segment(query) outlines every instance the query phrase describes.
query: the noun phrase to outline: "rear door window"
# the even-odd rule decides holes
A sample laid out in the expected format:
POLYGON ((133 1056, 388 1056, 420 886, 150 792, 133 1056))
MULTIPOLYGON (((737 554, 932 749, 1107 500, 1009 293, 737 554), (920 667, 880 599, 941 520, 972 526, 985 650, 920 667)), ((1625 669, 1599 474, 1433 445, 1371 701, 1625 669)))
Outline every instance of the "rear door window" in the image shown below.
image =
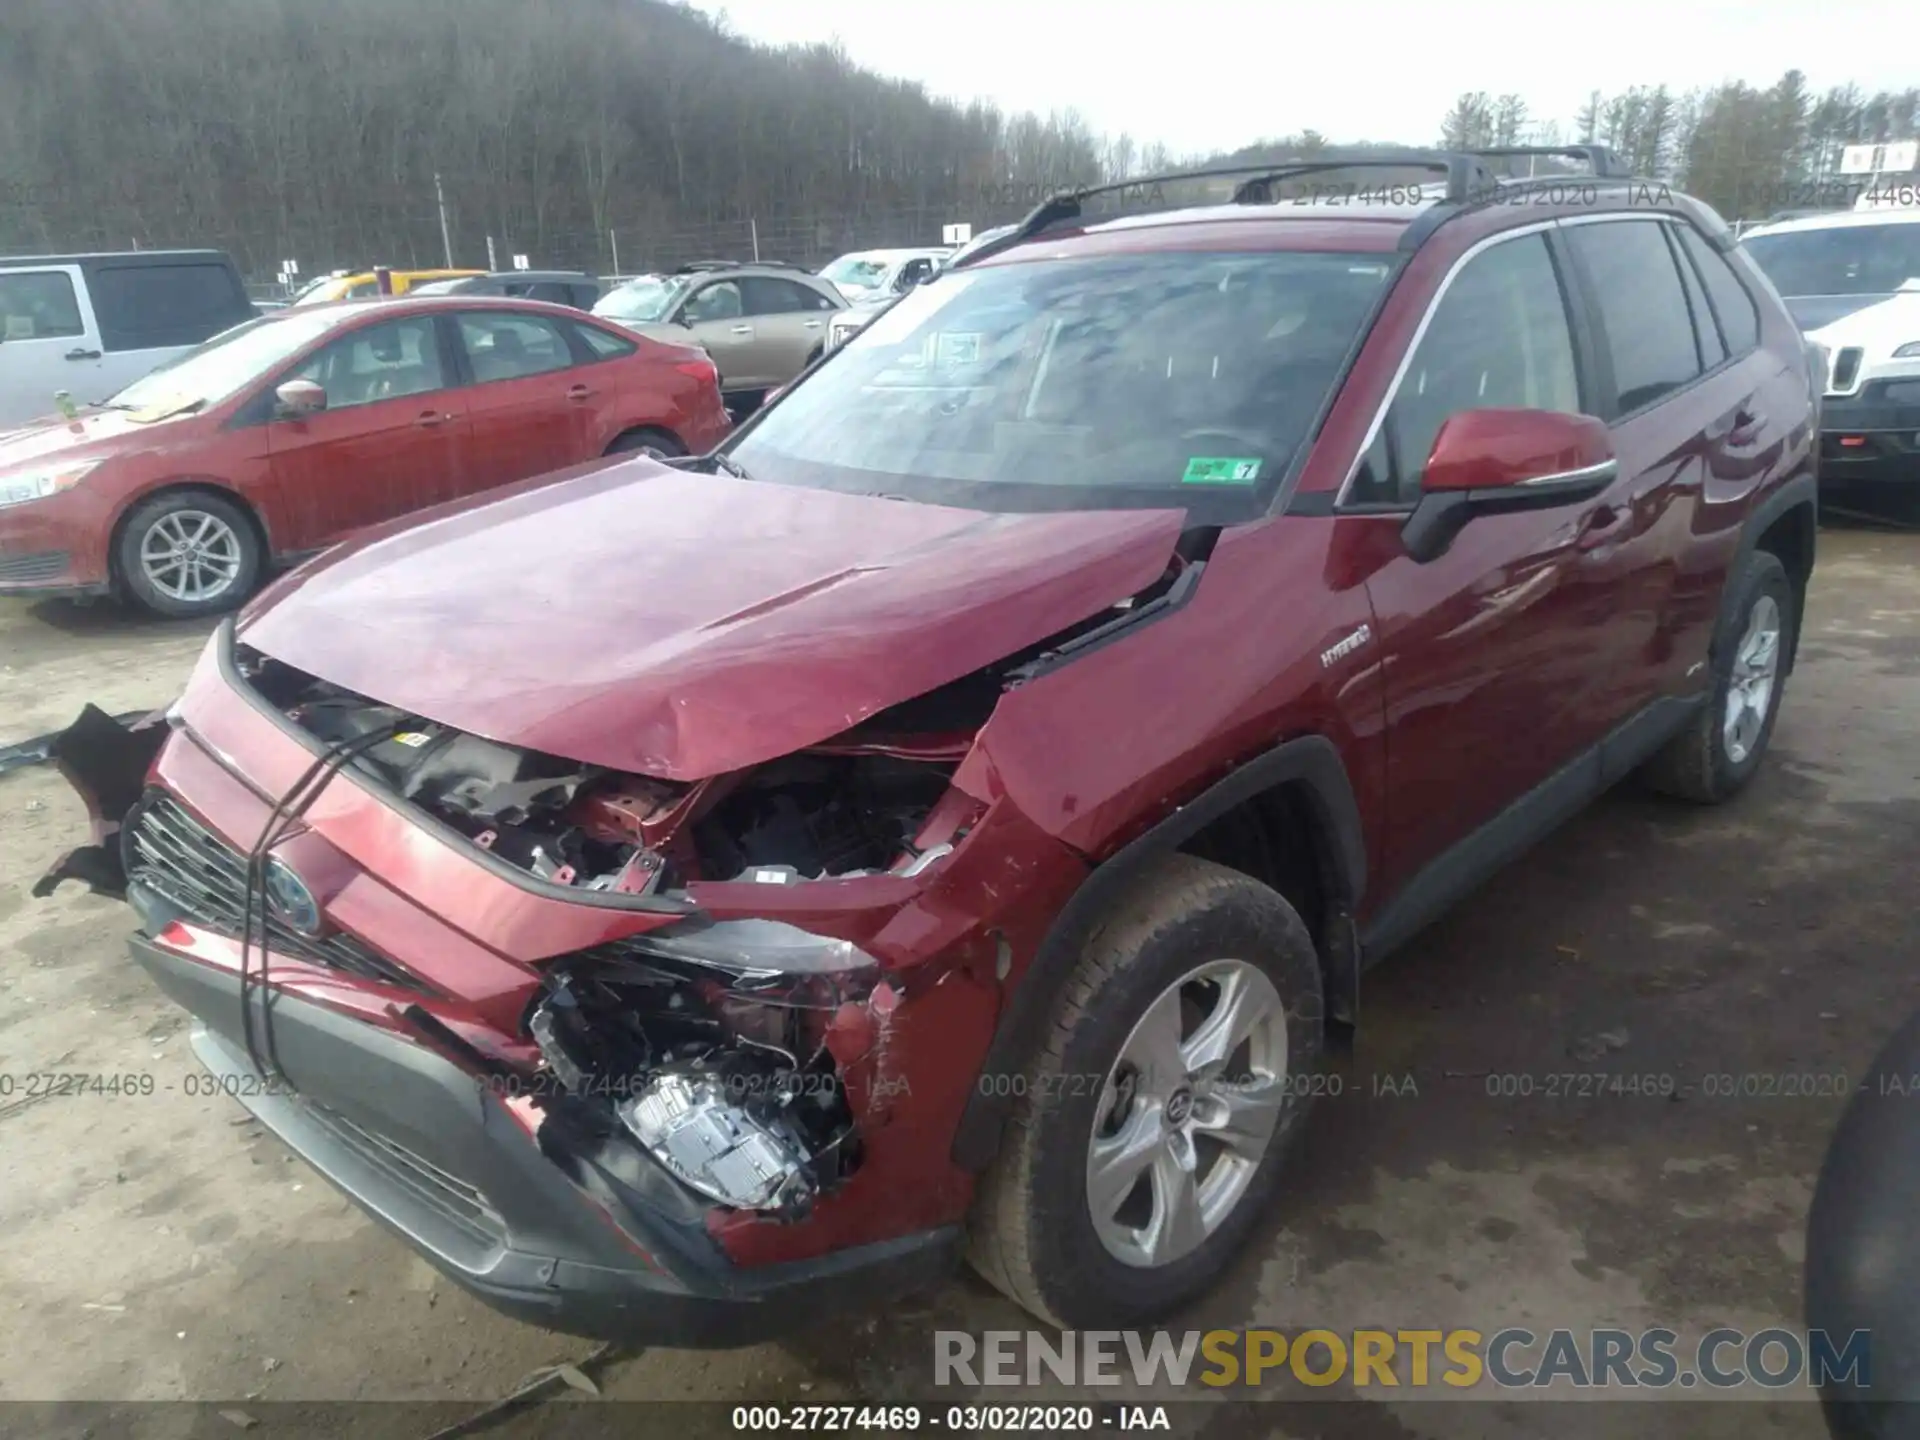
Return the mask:
POLYGON ((572 352, 558 324, 541 315, 474 312, 458 316, 458 328, 477 384, 528 377, 568 368, 573 362, 572 352))
POLYGON ((253 310, 232 270, 215 262, 157 262, 149 264, 117 262, 90 267, 87 275, 103 347, 107 352, 193 346, 251 316, 253 310))
POLYGON ((740 282, 746 315, 773 315, 794 313, 816 309, 819 297, 809 289, 793 282, 766 277, 745 277, 740 282))
POLYGON ((583 324, 574 327, 588 350, 596 360, 617 358, 633 354, 638 347, 636 343, 614 335, 596 326, 583 324))
POLYGON ((1611 360, 1620 413, 1631 414, 1688 385, 1703 372, 1683 285, 1660 222, 1649 219, 1570 225, 1565 232, 1591 280, 1606 351, 1611 360))
POLYGON ((85 336, 85 327, 71 277, 62 271, 0 271, 0 343, 85 336))

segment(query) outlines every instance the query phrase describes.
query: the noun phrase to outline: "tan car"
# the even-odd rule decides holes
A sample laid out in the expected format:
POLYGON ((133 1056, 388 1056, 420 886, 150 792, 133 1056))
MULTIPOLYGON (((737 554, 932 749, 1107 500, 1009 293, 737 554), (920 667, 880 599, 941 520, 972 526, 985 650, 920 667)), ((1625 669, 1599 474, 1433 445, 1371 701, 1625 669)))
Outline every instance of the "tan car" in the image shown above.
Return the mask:
POLYGON ((830 318, 848 306, 833 284, 800 268, 774 263, 703 262, 666 275, 642 276, 610 291, 593 307, 593 314, 659 340, 685 345, 690 338, 707 351, 719 371, 723 392, 731 403, 787 384, 825 350, 830 318))

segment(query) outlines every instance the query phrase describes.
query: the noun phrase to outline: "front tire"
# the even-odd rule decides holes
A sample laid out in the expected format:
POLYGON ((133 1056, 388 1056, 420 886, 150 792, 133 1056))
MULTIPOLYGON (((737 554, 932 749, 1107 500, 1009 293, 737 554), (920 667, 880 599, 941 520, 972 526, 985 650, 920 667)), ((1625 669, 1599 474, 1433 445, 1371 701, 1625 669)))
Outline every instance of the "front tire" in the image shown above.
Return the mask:
POLYGON ((1714 666, 1714 683, 1708 703, 1692 721, 1647 763, 1645 778, 1656 791, 1696 803, 1715 804, 1731 798, 1753 778, 1769 744, 1784 685, 1786 656, 1792 651, 1795 608, 1793 585, 1781 560, 1768 552, 1755 552, 1732 583, 1736 585, 1734 636, 1714 666))
POLYGON ((1288 902, 1268 887, 1213 862, 1172 854, 1156 864, 1087 938, 1041 1053, 1023 1076, 1000 1152, 982 1181, 970 1221, 969 1258, 983 1276, 1031 1313, 1062 1328, 1129 1327, 1154 1320, 1210 1289, 1267 1209, 1301 1125, 1324 1041, 1322 973, 1308 931, 1288 902))
POLYGON ((264 560, 262 541, 251 517, 238 502, 208 491, 176 491, 155 496, 137 506, 122 525, 115 549, 115 568, 129 597, 148 612, 167 618, 188 618, 223 613, 237 607, 255 590, 264 560))
POLYGON ((644 454, 656 459, 669 459, 684 456, 688 451, 673 435, 661 430, 646 428, 623 433, 608 447, 607 454, 644 454))

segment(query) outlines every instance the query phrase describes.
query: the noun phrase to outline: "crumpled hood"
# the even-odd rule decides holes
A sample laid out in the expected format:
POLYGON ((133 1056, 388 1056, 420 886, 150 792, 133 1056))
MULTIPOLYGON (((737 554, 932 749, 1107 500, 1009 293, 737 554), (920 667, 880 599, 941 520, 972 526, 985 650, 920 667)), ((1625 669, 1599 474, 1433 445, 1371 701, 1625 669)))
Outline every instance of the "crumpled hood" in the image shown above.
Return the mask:
POLYGON ((1112 511, 1003 515, 685 473, 640 457, 339 547, 301 571, 241 626, 243 641, 288 664, 370 698, 499 742, 667 779, 690 780, 775 759, 1038 642, 1146 588, 1165 571, 1184 519, 1181 511, 1112 511))

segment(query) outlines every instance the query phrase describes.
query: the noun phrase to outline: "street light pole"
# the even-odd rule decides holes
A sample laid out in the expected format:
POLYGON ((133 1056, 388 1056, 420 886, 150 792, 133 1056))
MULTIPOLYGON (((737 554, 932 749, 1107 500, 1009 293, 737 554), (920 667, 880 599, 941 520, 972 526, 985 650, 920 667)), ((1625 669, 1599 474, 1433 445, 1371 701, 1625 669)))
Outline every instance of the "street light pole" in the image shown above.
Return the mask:
POLYGON ((436 171, 434 179, 440 226, 442 233, 445 268, 452 269, 453 265, 449 225, 445 199, 440 175, 436 171))

